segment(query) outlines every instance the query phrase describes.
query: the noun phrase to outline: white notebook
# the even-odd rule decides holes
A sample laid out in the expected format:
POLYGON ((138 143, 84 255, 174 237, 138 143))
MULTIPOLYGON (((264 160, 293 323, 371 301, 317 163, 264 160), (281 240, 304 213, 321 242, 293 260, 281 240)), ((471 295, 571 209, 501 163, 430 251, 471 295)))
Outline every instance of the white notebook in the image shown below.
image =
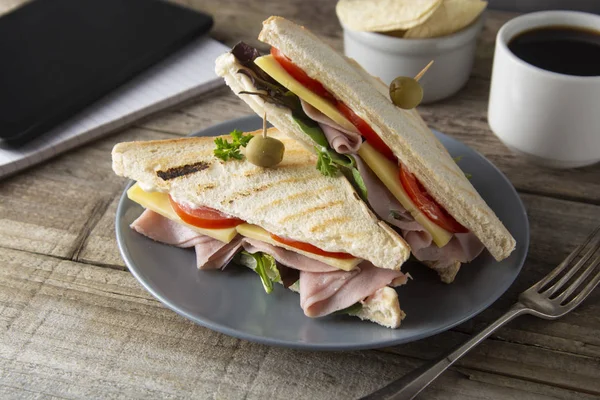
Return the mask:
POLYGON ((0 178, 14 173, 123 127, 151 113, 183 101, 221 85, 224 81, 214 73, 214 61, 219 56, 230 49, 226 46, 208 37, 198 39, 149 69, 65 122, 43 135, 17 148, 0 145, 0 178))

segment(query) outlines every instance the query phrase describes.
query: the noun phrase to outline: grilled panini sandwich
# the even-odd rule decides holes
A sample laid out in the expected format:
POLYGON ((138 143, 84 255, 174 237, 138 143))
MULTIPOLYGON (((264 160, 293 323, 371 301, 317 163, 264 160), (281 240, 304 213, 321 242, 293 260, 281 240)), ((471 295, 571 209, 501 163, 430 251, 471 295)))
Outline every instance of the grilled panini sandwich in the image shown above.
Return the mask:
MULTIPOLYGON (((113 169, 117 174, 138 181, 128 192, 129 198, 145 207, 146 211, 132 224, 132 228, 157 241, 182 247, 195 247, 199 269, 220 269, 233 259, 254 269, 261 277, 268 292, 273 282, 279 282, 300 292, 301 306, 308 317, 321 317, 341 310, 392 328, 398 327, 404 315, 400 309, 396 292, 392 287, 406 283, 406 277, 399 269, 411 252, 404 240, 384 222, 379 221, 364 203, 348 181, 341 176, 325 177, 314 168, 315 157, 294 140, 271 128, 269 135, 282 141, 285 147, 285 154, 281 163, 273 168, 258 167, 244 159, 223 161, 215 156, 215 137, 203 137, 156 141, 119 143, 112 151, 113 169)), ((218 139, 229 140, 229 135, 218 139)))
POLYGON ((461 264, 471 261, 486 247, 497 261, 508 257, 515 247, 515 240, 474 188, 443 146, 435 137, 416 111, 399 109, 390 101, 385 85, 365 72, 358 64, 341 56, 306 29, 280 17, 269 17, 264 24, 258 39, 272 46, 270 54, 261 56, 257 50, 241 42, 216 60, 216 73, 223 77, 232 90, 260 115, 267 111, 269 121, 278 129, 296 139, 317 156, 317 168, 325 175, 345 174, 379 218, 396 227, 410 245, 416 258, 437 271, 445 283, 453 280, 461 264))

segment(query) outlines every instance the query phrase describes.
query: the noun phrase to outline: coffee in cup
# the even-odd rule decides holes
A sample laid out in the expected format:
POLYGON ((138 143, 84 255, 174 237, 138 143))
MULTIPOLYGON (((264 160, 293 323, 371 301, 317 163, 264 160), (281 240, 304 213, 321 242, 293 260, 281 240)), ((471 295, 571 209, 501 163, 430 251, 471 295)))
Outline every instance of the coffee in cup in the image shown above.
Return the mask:
POLYGON ((586 13, 565 11, 549 11, 522 15, 506 23, 497 34, 488 113, 488 121, 493 132, 510 148, 522 154, 535 163, 550 167, 569 168, 589 165, 600 161, 600 16, 586 13))

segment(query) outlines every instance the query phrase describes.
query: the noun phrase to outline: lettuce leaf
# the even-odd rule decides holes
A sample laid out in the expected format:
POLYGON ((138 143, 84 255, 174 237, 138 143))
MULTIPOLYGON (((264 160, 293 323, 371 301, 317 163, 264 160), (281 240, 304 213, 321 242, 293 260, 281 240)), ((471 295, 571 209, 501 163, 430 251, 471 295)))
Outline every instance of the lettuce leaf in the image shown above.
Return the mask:
POLYGON ((274 258, 266 253, 261 252, 251 253, 242 250, 236 257, 236 262, 249 268, 258 274, 262 282, 264 288, 267 294, 271 293, 273 289, 273 282, 277 283, 281 283, 281 277, 274 258))

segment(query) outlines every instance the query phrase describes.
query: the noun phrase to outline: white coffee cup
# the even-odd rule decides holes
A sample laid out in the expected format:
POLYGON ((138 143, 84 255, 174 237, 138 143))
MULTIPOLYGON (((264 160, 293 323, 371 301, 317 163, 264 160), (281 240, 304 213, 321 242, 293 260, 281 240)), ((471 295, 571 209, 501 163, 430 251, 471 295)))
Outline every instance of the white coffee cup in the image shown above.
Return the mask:
POLYGON ((581 12, 559 11, 547 11, 522 15, 506 23, 499 31, 496 40, 488 113, 488 119, 491 129, 505 145, 537 164, 557 168, 574 168, 593 164, 600 161, 600 76, 577 76, 561 74, 538 68, 517 57, 508 47, 510 40, 523 32, 542 27, 567 26, 600 31, 600 16, 581 12))

